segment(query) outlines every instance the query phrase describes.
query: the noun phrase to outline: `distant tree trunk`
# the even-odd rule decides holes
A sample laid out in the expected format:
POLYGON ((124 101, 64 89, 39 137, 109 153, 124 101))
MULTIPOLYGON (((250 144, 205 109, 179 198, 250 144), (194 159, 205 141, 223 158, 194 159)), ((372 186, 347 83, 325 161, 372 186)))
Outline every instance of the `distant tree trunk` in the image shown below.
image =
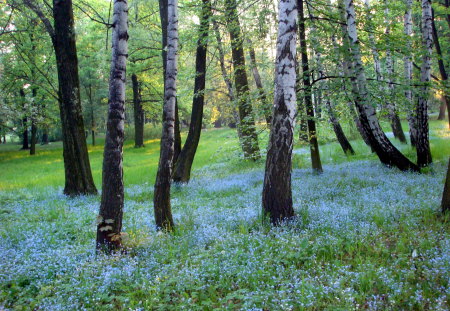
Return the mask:
POLYGON ((189 182, 190 178, 191 169, 200 138, 202 126, 204 101, 205 94, 206 76, 207 46, 209 27, 209 20, 212 13, 211 8, 210 0, 202 0, 202 13, 200 17, 199 37, 197 42, 196 61, 196 71, 193 102, 192 109, 190 126, 187 138, 185 143, 174 167, 173 177, 173 181, 181 183, 185 183, 189 182))
MULTIPOLYGON (((164 84, 165 82, 166 75, 167 55, 167 48, 168 40, 167 42, 168 35, 167 37, 168 29, 168 0, 159 0, 160 16, 162 32, 162 50, 163 68, 164 84)), ((174 152, 173 165, 174 165, 181 151, 181 138, 179 116, 178 102, 176 98, 175 105, 175 112, 174 135, 174 152)))
POLYGON ((249 102, 249 88, 246 70, 245 67, 245 59, 243 47, 243 41, 238 17, 236 0, 227 0, 225 1, 227 21, 227 25, 231 41, 235 84, 237 96, 240 124, 239 124, 242 142, 241 143, 245 158, 256 160, 260 158, 260 154, 258 140, 253 113, 252 106, 249 102))
POLYGON ((304 90, 304 100, 306 112, 308 118, 307 122, 308 128, 308 136, 310 147, 312 166, 313 171, 320 173, 323 172, 320 156, 319 147, 317 138, 316 125, 314 118, 314 109, 312 101, 312 94, 311 73, 309 67, 309 62, 307 52, 306 36, 305 17, 304 18, 303 0, 297 0, 298 14, 299 23, 298 24, 302 71, 304 90))
POLYGON ((134 116, 135 138, 135 148, 139 148, 144 147, 144 112, 142 106, 142 101, 141 90, 139 82, 136 74, 132 74, 133 96, 134 116))
POLYGON ((442 213, 445 213, 450 211, 450 157, 449 159, 448 169, 447 171, 445 183, 442 200, 441 205, 442 213))
POLYGON ((25 93, 23 89, 19 89, 21 90, 19 91, 22 103, 24 116, 22 119, 22 125, 23 129, 22 136, 22 146, 21 150, 28 150, 29 148, 28 126, 28 119, 26 115, 27 111, 26 106, 26 100, 25 93))
POLYGON ((410 135, 410 141, 412 146, 416 147, 417 128, 415 112, 415 104, 413 100, 412 83, 413 74, 412 49, 412 42, 411 38, 413 25, 412 22, 412 6, 413 0, 406 0, 406 4, 407 6, 404 17, 404 32, 407 37, 407 52, 404 58, 404 73, 407 87, 405 93, 407 103, 408 111, 408 120, 410 135))
POLYGON ((2 136, 2 143, 5 144, 6 144, 6 136, 4 133, 2 136))
POLYGON ((342 17, 347 23, 347 39, 349 41, 352 60, 348 62, 352 65, 354 76, 351 78, 352 82, 352 92, 354 96, 355 103, 357 107, 361 123, 367 135, 371 145, 382 163, 389 166, 395 166, 402 170, 409 170, 418 171, 419 169, 416 165, 409 160, 391 143, 382 130, 376 115, 375 108, 369 102, 366 77, 361 59, 360 49, 359 45, 360 43, 358 39, 353 0, 345 0, 339 0, 340 7, 346 9, 341 11, 342 17))
POLYGON ((165 84, 163 116, 163 125, 160 152, 160 156, 154 191, 154 212, 156 225, 158 229, 167 230, 172 230, 174 225, 171 210, 170 193, 173 161, 174 157, 174 147, 175 135, 174 130, 176 102, 177 57, 178 45, 178 14, 177 10, 178 0, 167 0, 168 6, 167 58, 165 84))
POLYGON ((42 22, 44 26, 51 38, 55 52, 59 86, 59 102, 63 139, 63 150, 65 173, 65 184, 64 193, 67 195, 96 194, 97 192, 92 176, 84 130, 84 124, 81 107, 79 85, 78 64, 72 4, 72 0, 53 0, 53 10, 54 26, 48 19, 37 4, 31 0, 23 0, 24 4, 32 10, 42 22))
POLYGON ((35 155, 36 153, 37 132, 37 128, 35 119, 33 118, 32 117, 31 124, 31 138, 30 151, 30 155, 35 155))
POLYGON ((354 155, 355 153, 342 128, 335 114, 330 100, 327 100, 326 103, 327 110, 329 117, 330 122, 332 125, 338 141, 343 151, 346 155, 350 155, 348 154, 354 155))
POLYGON ((267 97, 266 93, 264 89, 257 65, 256 59, 256 55, 252 42, 250 38, 247 38, 247 42, 249 47, 249 53, 252 72, 255 83, 259 92, 259 98, 261 102, 263 109, 265 118, 268 125, 271 125, 272 110, 270 105, 268 104, 267 97))
POLYGON ((48 129, 48 127, 46 126, 44 126, 43 131, 41 142, 41 145, 45 145, 49 144, 48 129))
POLYGON ((123 165, 123 153, 126 85, 126 65, 128 53, 128 0, 114 0, 113 13, 112 53, 109 86, 109 108, 103 160, 102 194, 97 229, 97 239, 96 244, 97 248, 108 252, 121 249, 121 236, 124 196, 123 165))
POLYGON ((295 124, 296 104, 296 41, 297 21, 298 15, 297 11, 296 0, 279 0, 279 24, 277 46, 274 103, 273 115, 272 119, 269 143, 266 162, 264 182, 262 195, 263 215, 270 219, 271 223, 278 226, 282 221, 294 217, 294 212, 292 200, 291 181, 293 134, 295 124))
POLYGON ((447 108, 445 101, 444 97, 443 99, 442 97, 442 102, 439 108, 439 114, 437 120, 445 120, 446 112, 446 106, 447 108))
POLYGON ((417 152, 417 161, 419 167, 424 167, 432 163, 432 158, 430 149, 429 138, 428 113, 429 89, 428 83, 430 82, 431 76, 431 58, 433 46, 432 23, 432 15, 431 0, 422 0, 422 27, 423 45, 427 52, 424 54, 421 69, 421 81, 422 85, 418 96, 418 103, 416 111, 417 117, 417 140, 416 144, 417 152))
MULTIPOLYGON (((447 108, 448 113, 450 113, 450 96, 449 91, 447 86, 448 76, 445 66, 442 52, 439 40, 439 38, 435 23, 434 16, 434 11, 432 8, 432 29, 433 39, 437 54, 438 58, 437 59, 442 82, 444 86, 444 93, 442 99, 447 108)), ((440 113, 440 117, 438 120, 445 120, 445 106, 441 106, 440 113)), ((450 126, 450 117, 449 119, 449 128, 450 126)), ((450 28, 450 21, 449 26, 450 28)))

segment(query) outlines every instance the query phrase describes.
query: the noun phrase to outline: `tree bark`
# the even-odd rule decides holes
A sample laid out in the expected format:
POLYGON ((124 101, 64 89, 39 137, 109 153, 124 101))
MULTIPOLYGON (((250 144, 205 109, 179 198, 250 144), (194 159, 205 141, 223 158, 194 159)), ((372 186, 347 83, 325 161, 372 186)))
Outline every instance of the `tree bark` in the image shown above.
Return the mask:
POLYGON ((388 166, 394 166, 402 170, 420 171, 418 167, 408 159, 391 143, 382 130, 376 115, 375 108, 369 102, 369 96, 367 88, 367 83, 362 62, 357 32, 353 0, 339 0, 341 8, 342 19, 347 21, 347 39, 350 45, 351 59, 349 62, 352 66, 354 74, 351 79, 352 85, 352 91, 359 116, 362 125, 371 145, 382 163, 388 166))
POLYGON ((265 218, 269 218, 272 224, 278 225, 283 221, 293 217, 294 213, 292 200, 291 181, 293 134, 295 124, 296 104, 296 42, 297 20, 298 16, 296 0, 279 0, 279 22, 277 46, 275 84, 274 104, 269 143, 266 162, 262 198, 263 214, 265 218))
POLYGON ((414 107, 416 106, 413 100, 412 83, 413 74, 412 49, 412 38, 411 40, 413 23, 412 22, 412 6, 413 0, 406 0, 406 9, 404 17, 404 33, 408 39, 407 40, 407 52, 404 58, 404 74, 407 86, 405 92, 406 102, 408 109, 408 120, 410 136, 410 141, 412 146, 416 148, 417 132, 417 128, 415 112, 416 108, 414 107))
POLYGON ((97 230, 97 248, 108 252, 121 249, 121 235, 124 198, 123 161, 124 126, 125 114, 126 76, 126 65, 128 53, 128 0, 114 0, 113 13, 112 53, 109 86, 109 108, 103 160, 102 195, 97 230))
MULTIPOLYGON (((159 0, 160 15, 162 34, 162 50, 163 68, 163 72, 164 84, 166 77, 167 53, 167 48, 168 40, 167 42, 168 35, 167 37, 168 31, 168 0, 159 0)), ((174 154, 173 165, 174 165, 181 151, 181 138, 179 116, 179 112, 177 98, 175 104, 175 112, 174 135, 174 154)))
POLYGON ((237 11, 237 5, 236 0, 226 0, 225 3, 226 9, 227 25, 231 40, 234 75, 235 85, 236 89, 239 115, 241 136, 242 141, 241 144, 244 153, 244 157, 248 159, 256 160, 260 158, 260 154, 258 140, 253 113, 252 106, 249 102, 249 87, 245 65, 245 59, 243 47, 243 41, 237 11))
POLYGON ((134 116, 135 138, 135 148, 139 148, 144 147, 144 112, 142 106, 142 101, 141 90, 139 82, 136 74, 132 75, 133 96, 134 116))
POLYGON ((265 118, 268 125, 271 125, 272 110, 267 100, 267 96, 263 86, 261 78, 257 65, 256 59, 256 55, 251 39, 247 38, 247 42, 249 47, 249 52, 251 68, 253 75, 254 80, 259 93, 259 98, 261 102, 263 109, 265 118))
POLYGON ((309 63, 307 51, 305 17, 304 18, 303 0, 297 0, 298 14, 299 14, 298 19, 299 20, 298 27, 300 46, 302 73, 304 89, 304 100, 307 116, 308 136, 310 147, 312 166, 313 171, 319 173, 323 172, 320 156, 319 147, 317 137, 314 110, 312 99, 312 94, 311 73, 309 67, 309 63))
POLYGON ((204 101, 206 80, 207 43, 209 28, 209 20, 212 13, 210 0, 202 0, 202 13, 200 17, 199 37, 197 42, 196 59, 196 74, 195 79, 193 103, 192 107, 190 127, 186 141, 178 158, 174 166, 173 181, 180 183, 189 183, 190 177, 191 169, 200 138, 202 126, 204 101))
MULTIPOLYGON (((442 111, 443 111, 442 115, 442 119, 439 118, 438 120, 445 120, 445 106, 447 107, 447 111, 450 111, 450 96, 448 88, 450 87, 448 84, 448 75, 445 66, 442 52, 439 40, 439 38, 434 18, 434 11, 432 8, 432 29, 433 39, 436 50, 439 69, 441 77, 441 81, 443 85, 443 97, 442 99, 445 105, 442 111)), ((449 128, 450 126, 450 117, 449 119, 449 128)))
POLYGON ((417 139, 416 146, 418 167, 424 167, 432 163, 432 159, 429 141, 428 109, 429 95, 429 87, 428 85, 431 79, 431 59, 433 46, 432 23, 432 15, 431 0, 422 0, 422 44, 426 51, 423 57, 421 68, 421 78, 420 80, 422 84, 418 97, 418 104, 416 108, 417 122, 417 139))
POLYGON ((172 230, 174 225, 171 210, 170 194, 172 171, 174 155, 174 148, 175 134, 174 129, 175 121, 176 99, 177 60, 178 44, 178 23, 177 0, 168 0, 168 20, 167 43, 167 58, 165 84, 163 116, 163 125, 160 149, 160 156, 154 191, 154 213, 156 225, 158 229, 167 230, 172 230))
POLYGON ((446 112, 446 108, 447 106, 444 98, 441 98, 442 102, 439 108, 439 114, 437 120, 445 120, 446 112))
POLYGON ((33 118, 32 117, 31 124, 31 136, 30 151, 30 155, 35 155, 36 153, 37 132, 37 128, 35 119, 33 118))
POLYGON ((447 171, 445 183, 442 200, 441 205, 442 214, 450 211, 450 157, 449 159, 448 169, 447 171))
POLYGON ((92 176, 87 147, 85 136, 80 97, 77 52, 72 4, 72 0, 53 0, 53 9, 54 25, 53 29, 47 19, 41 17, 41 13, 30 0, 26 0, 26 4, 43 20, 44 24, 52 39, 56 57, 59 87, 59 95, 60 99, 59 103, 63 137, 63 151, 65 171, 65 184, 64 193, 69 196, 84 194, 96 194, 97 192, 92 176))
POLYGON ((46 124, 43 129, 43 132, 41 141, 41 145, 45 145, 49 144, 48 130, 48 126, 46 124))

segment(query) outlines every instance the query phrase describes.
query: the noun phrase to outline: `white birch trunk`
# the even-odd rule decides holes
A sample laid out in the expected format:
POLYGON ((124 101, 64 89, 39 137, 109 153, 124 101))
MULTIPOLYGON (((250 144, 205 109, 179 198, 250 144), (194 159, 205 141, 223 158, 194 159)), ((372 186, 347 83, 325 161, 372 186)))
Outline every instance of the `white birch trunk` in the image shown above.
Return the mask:
POLYGON ((291 179, 293 138, 296 110, 296 39, 298 14, 297 9, 296 0, 279 0, 279 21, 275 75, 275 88, 272 120, 270 137, 266 162, 264 184, 262 197, 263 213, 265 216, 269 217, 271 222, 276 225, 282 221, 294 216, 294 212, 292 204, 291 179))

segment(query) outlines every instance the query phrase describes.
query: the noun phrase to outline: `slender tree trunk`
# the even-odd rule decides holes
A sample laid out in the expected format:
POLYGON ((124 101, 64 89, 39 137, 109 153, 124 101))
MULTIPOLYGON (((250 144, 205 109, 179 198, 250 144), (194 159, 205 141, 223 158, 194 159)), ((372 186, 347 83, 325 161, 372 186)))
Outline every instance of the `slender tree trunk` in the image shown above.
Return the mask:
POLYGON ((417 126, 415 112, 416 108, 414 107, 416 106, 413 100, 412 83, 413 74, 412 49, 412 38, 411 40, 413 23, 412 22, 412 6, 413 0, 406 0, 406 9, 404 17, 404 32, 407 37, 407 52, 404 58, 404 74, 407 86, 405 92, 406 102, 408 109, 408 120, 410 136, 410 141, 412 146, 416 148, 417 126))
POLYGON ((402 170, 411 170, 418 171, 419 169, 416 165, 409 160, 391 143, 382 130, 376 115, 375 108, 369 102, 369 97, 364 69, 362 64, 358 37, 357 32, 353 0, 339 0, 340 6, 346 10, 341 11, 343 19, 347 21, 347 39, 350 45, 350 49, 352 60, 348 62, 352 64, 354 75, 351 79, 352 81, 352 92, 354 96, 355 103, 357 107, 361 123, 367 135, 371 145, 382 163, 389 166, 395 166, 402 170))
POLYGON ((193 102, 192 109, 190 126, 187 138, 185 143, 174 167, 173 177, 173 181, 178 182, 185 183, 189 182, 190 178, 191 169, 200 138, 202 126, 206 76, 207 46, 209 27, 209 20, 212 13, 210 0, 202 0, 202 13, 200 17, 199 37, 197 42, 196 61, 196 71, 193 102))
POLYGON ((298 12, 299 16, 298 17, 299 22, 298 25, 301 59, 304 90, 304 100, 308 121, 307 119, 308 131, 308 136, 310 147, 312 166, 313 171, 320 173, 323 172, 321 162, 318 142, 317 137, 313 103, 312 102, 312 94, 311 73, 309 67, 309 62, 307 52, 306 36, 305 17, 304 18, 303 0, 297 0, 298 12))
POLYGON ((22 120, 23 129, 22 140, 22 150, 27 150, 29 149, 29 145, 28 128, 28 118, 26 117, 25 116, 22 120))
POLYGON ((49 144, 48 130, 48 126, 45 125, 43 129, 43 132, 41 141, 41 145, 45 145, 49 144))
POLYGON ((445 213, 450 211, 450 157, 449 159, 449 163, 447 172, 446 177, 445 183, 442 200, 441 205, 442 213, 445 213))
POLYGON ((329 119, 335 133, 338 141, 343 151, 346 155, 350 155, 348 154, 354 155, 355 153, 342 128, 339 122, 336 117, 330 100, 327 100, 326 103, 327 111, 329 115, 329 119))
POLYGON ((237 96, 240 124, 239 125, 241 133, 242 142, 241 143, 245 158, 256 160, 260 158, 258 140, 253 113, 252 106, 249 100, 249 87, 245 65, 245 59, 243 47, 243 41, 237 11, 237 5, 236 0, 225 0, 227 21, 227 25, 231 41, 235 84, 237 96))
POLYGON ((445 120, 446 112, 446 106, 447 108, 445 101, 444 97, 443 99, 442 97, 442 102, 439 108, 439 114, 437 120, 445 120))
POLYGON ((139 148, 144 147, 144 112, 142 106, 141 88, 136 74, 132 74, 133 95, 134 115, 135 137, 135 148, 139 148))
POLYGON ((65 170, 65 184, 64 193, 68 195, 91 194, 96 194, 97 192, 92 176, 87 147, 85 136, 80 97, 77 53, 72 4, 72 0, 54 0, 53 10, 55 35, 54 38, 54 44, 57 63, 58 78, 60 90, 60 110, 63 127, 63 150, 65 170))
POLYGON ((419 167, 424 167, 432 163, 432 159, 429 141, 428 111, 429 93, 429 87, 428 85, 431 79, 431 58, 433 46, 432 23, 432 15, 431 0, 422 0, 422 26, 423 46, 426 51, 424 54, 421 69, 421 81, 422 85, 418 96, 418 103, 416 111, 417 117, 417 140, 416 144, 417 152, 417 161, 419 167))
MULTIPOLYGON (((439 38, 434 18, 434 11, 432 8, 432 29, 433 39, 436 50, 439 69, 442 83, 444 87, 443 89, 444 93, 442 99, 447 108, 447 111, 450 111, 450 96, 449 89, 450 85, 448 85, 448 75, 445 66, 442 52, 439 40, 439 38)), ((445 105, 444 108, 440 110, 443 111, 442 115, 442 119, 438 120, 445 120, 445 105)), ((449 119, 449 128, 450 126, 450 117, 449 119)))
MULTIPOLYGON (((168 0, 159 0, 160 16, 162 32, 162 52, 163 66, 164 84, 165 82, 166 75, 167 53, 167 48, 168 40, 167 42, 168 35, 167 37, 168 29, 168 0)), ((173 165, 174 165, 181 151, 181 138, 179 116, 178 102, 176 98, 175 105, 175 112, 174 135, 174 154, 173 165)))
POLYGON ((271 123, 272 111, 270 106, 268 102, 266 93, 264 89, 257 65, 256 59, 256 55, 251 39, 247 37, 247 41, 249 48, 249 52, 251 68, 253 75, 254 80, 259 93, 259 98, 261 102, 263 109, 265 118, 268 125, 272 124, 271 123))
POLYGON ((30 151, 30 155, 35 155, 36 153, 37 132, 37 128, 35 119, 33 118, 32 117, 31 124, 31 138, 30 151))
POLYGON ((175 123, 177 64, 178 38, 178 14, 177 10, 178 0, 168 0, 168 5, 167 58, 165 84, 165 95, 163 113, 163 125, 161 142, 159 163, 154 190, 154 212, 157 229, 172 230, 174 225, 171 210, 170 194, 172 171, 174 155, 174 144, 175 138, 174 127, 175 123))
POLYGON ((126 73, 126 66, 128 51, 128 0, 114 0, 113 13, 112 54, 109 87, 109 107, 104 152, 102 186, 102 195, 97 230, 97 249, 101 249, 107 252, 113 251, 121 248, 121 235, 124 198, 123 163, 123 148, 124 136, 126 73))
POLYGON ((5 144, 6 144, 6 136, 4 133, 2 136, 2 143, 5 144))
POLYGON ((262 197, 263 215, 270 220, 273 225, 279 225, 282 221, 294 217, 294 212, 292 200, 291 181, 292 155, 296 108, 296 42, 297 20, 298 16, 296 0, 279 0, 279 24, 277 46, 275 82, 274 107, 265 169, 265 173, 262 197))

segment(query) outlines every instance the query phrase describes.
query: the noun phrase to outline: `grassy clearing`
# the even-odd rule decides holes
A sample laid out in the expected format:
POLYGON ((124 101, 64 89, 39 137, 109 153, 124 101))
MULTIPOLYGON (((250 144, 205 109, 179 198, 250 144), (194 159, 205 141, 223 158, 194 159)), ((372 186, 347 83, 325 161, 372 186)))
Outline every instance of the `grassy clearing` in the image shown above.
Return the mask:
MULTIPOLYGON (((260 206, 264 162, 250 163, 236 158, 239 153, 235 132, 228 130, 211 130, 204 132, 194 167, 193 181, 188 185, 173 188, 173 209, 177 230, 172 234, 161 234, 154 231, 152 192, 158 157, 158 141, 148 141, 146 149, 136 149, 128 142, 125 148, 126 201, 123 230, 129 234, 125 244, 130 248, 128 254, 108 258, 94 254, 95 218, 98 212, 99 198, 95 196, 70 199, 62 195, 63 175, 60 146, 52 145, 40 150, 37 157, 30 159, 24 152, 0 149, 0 169, 2 173, 0 202, 0 309, 31 310, 348 310, 449 310, 450 250, 449 219, 437 216, 447 159, 450 152, 449 135, 445 122, 432 122, 432 148, 436 163, 423 174, 404 173, 383 167, 359 140, 352 142, 359 155, 349 158, 344 156, 336 143, 324 144, 321 149, 325 173, 319 176, 310 173, 308 156, 304 146, 296 146, 293 176, 293 194, 297 220, 277 229, 263 226, 260 221, 260 206)), ((101 147, 89 150, 96 181, 100 185, 101 147)), ((402 150, 414 159, 414 153, 405 145, 402 150)))

